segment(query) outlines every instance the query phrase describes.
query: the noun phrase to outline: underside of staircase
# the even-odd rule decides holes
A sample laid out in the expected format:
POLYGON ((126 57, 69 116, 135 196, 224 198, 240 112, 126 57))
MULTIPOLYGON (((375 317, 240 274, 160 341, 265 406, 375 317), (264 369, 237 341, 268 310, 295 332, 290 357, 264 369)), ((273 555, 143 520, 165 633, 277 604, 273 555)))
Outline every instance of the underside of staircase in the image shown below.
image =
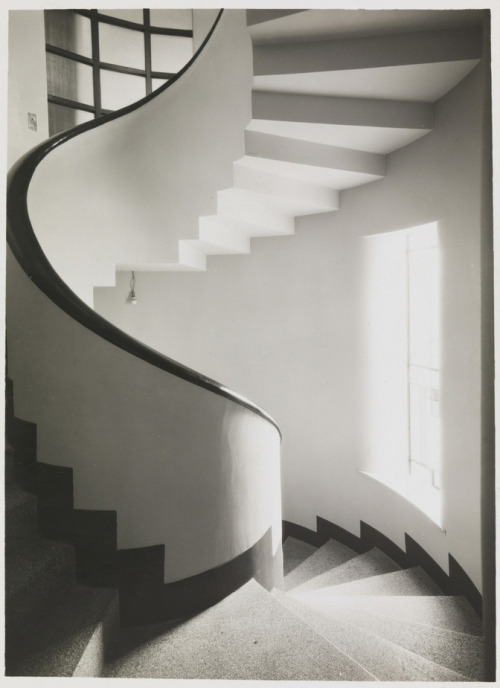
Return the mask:
POLYGON ((250 253, 251 239, 294 235, 296 218, 340 211, 342 191, 379 180, 385 176, 387 156, 432 131, 434 103, 457 84, 478 64, 481 53, 481 30, 479 26, 469 27, 466 13, 449 29, 436 17, 402 16, 394 25, 384 29, 384 18, 380 16, 380 25, 365 26, 366 17, 345 19, 342 11, 318 10, 287 11, 269 10, 248 10, 247 22, 253 46, 252 118, 245 131, 245 155, 233 163, 233 186, 217 192, 216 214, 200 216, 198 238, 179 240, 177 261, 147 263, 127 262, 116 265, 117 271, 202 271, 207 269, 207 256, 250 253))

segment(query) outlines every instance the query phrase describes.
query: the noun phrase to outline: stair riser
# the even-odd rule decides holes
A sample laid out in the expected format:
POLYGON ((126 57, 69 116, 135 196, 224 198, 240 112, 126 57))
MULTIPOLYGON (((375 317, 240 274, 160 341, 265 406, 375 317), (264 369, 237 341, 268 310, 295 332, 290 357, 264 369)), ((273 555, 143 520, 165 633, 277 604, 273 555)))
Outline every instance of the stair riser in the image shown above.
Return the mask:
POLYGON ((298 42, 254 46, 254 75, 299 74, 326 71, 370 69, 382 67, 436 63, 444 61, 477 59, 481 54, 481 29, 468 29, 421 32, 404 35, 388 35, 339 40, 298 42))
POLYGON ((248 189, 281 197, 299 200, 321 206, 331 210, 337 210, 339 206, 339 193, 334 189, 324 187, 277 175, 236 163, 234 167, 234 185, 239 188, 248 189))
POLYGON ((5 525, 5 549, 9 552, 20 546, 32 537, 37 532, 37 511, 36 498, 23 503, 7 511, 5 525))
POLYGON ((12 448, 6 448, 5 455, 5 484, 10 485, 14 484, 16 480, 16 462, 15 453, 12 448))
POLYGON ((285 215, 277 212, 270 208, 251 203, 242 202, 239 198, 234 199, 230 196, 219 192, 218 197, 218 212, 222 215, 228 217, 255 225, 255 231, 249 236, 268 236, 293 234, 295 230, 295 226, 294 217, 285 215))
POLYGON ((354 98, 346 98, 330 96, 302 95, 262 91, 252 93, 252 118, 257 119, 291 122, 368 127, 420 130, 431 130, 433 123, 433 104, 412 102, 354 98))
POLYGON ((332 146, 258 132, 247 129, 245 133, 245 150, 247 155, 281 161, 361 173, 382 178, 385 174, 385 159, 383 155, 339 147, 332 146))
POLYGON ((70 585, 74 584, 76 573, 73 553, 68 552, 47 564, 46 568, 36 579, 30 578, 26 585, 16 587, 12 590, 7 590, 5 604, 5 616, 6 626, 9 630, 8 637, 9 647, 19 639, 33 623, 49 610, 54 602, 65 594, 70 585))

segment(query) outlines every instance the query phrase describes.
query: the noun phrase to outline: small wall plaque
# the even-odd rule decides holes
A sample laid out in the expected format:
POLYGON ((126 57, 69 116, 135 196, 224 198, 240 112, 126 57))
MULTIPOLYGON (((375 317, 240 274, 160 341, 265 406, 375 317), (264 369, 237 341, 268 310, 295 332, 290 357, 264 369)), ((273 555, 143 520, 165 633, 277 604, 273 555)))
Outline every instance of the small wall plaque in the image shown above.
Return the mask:
POLYGON ((28 128, 32 130, 37 131, 37 115, 33 113, 28 113, 28 128))

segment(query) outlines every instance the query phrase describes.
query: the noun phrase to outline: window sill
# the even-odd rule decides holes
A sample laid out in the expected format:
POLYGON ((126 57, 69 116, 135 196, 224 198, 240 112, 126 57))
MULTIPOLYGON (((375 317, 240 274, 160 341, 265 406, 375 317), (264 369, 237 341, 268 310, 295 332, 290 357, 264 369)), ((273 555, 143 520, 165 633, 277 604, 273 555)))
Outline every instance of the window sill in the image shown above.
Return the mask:
POLYGON ((446 532, 442 524, 441 511, 441 496, 439 491, 425 484, 419 482, 409 475, 393 476, 359 470, 358 472, 379 483, 384 485, 404 498, 425 514, 442 532, 446 532))

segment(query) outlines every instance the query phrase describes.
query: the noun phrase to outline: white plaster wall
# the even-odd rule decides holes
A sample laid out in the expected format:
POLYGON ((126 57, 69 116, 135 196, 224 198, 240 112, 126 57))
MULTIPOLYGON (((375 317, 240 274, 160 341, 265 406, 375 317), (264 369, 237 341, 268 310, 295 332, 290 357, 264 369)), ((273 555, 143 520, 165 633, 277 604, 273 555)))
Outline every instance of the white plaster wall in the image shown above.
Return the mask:
POLYGON ((156 368, 113 346, 68 317, 35 287, 9 253, 7 303, 9 375, 14 381, 14 414, 37 424, 37 460, 74 468, 74 506, 78 509, 109 509, 117 511, 119 549, 165 544, 165 582, 183 579, 225 563, 254 545, 272 526, 274 554, 281 544, 280 459, 280 436, 274 425, 246 408, 156 368))
POLYGON ((158 349, 215 378, 266 407, 283 429, 283 466, 284 518, 314 529, 317 514, 357 534, 362 518, 404 548, 404 532, 410 533, 446 571, 449 551, 481 590, 480 523, 480 271, 480 253, 483 74, 481 65, 437 104, 433 132, 389 157, 386 179, 342 193, 339 212, 298 220, 296 236, 253 240, 251 256, 211 257, 207 274, 138 274, 136 288, 140 304, 134 309, 127 305, 128 275, 119 275, 116 289, 97 290, 96 309, 106 317, 158 349), (442 327, 443 531, 405 499, 358 472, 366 466, 366 343, 365 339, 366 295, 363 237, 438 221, 442 255, 442 327))
POLYGON ((146 262, 172 262, 178 258, 178 239, 198 237, 198 216, 216 212, 216 190, 232 185, 232 161, 241 156, 244 148, 243 131, 250 118, 251 58, 250 40, 245 27, 245 13, 241 10, 227 10, 206 48, 205 54, 171 87, 137 111, 77 137, 59 147, 38 166, 30 187, 28 200, 30 216, 39 240, 55 269, 78 295, 92 303, 92 287, 96 284, 114 284, 115 265, 146 262))
POLYGON ((8 96, 8 136, 7 163, 9 167, 23 154, 48 137, 47 77, 46 71, 44 24, 43 11, 31 10, 11 10, 8 14, 9 29, 8 96), (28 128, 28 112, 36 114, 38 119, 38 128, 36 132, 28 128))

